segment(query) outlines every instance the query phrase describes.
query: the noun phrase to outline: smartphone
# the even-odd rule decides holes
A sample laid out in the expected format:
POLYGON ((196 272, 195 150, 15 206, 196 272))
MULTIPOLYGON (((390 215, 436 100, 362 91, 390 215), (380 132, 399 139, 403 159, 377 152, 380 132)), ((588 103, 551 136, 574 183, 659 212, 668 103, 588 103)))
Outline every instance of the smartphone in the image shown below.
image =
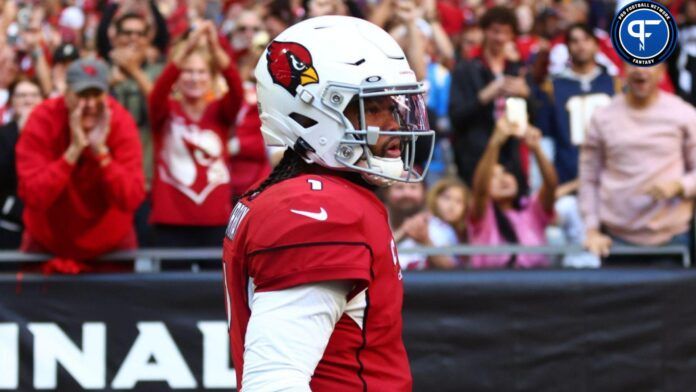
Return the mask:
POLYGON ((515 132, 517 136, 523 136, 526 132, 528 123, 527 104, 525 99, 517 97, 508 97, 505 102, 505 111, 506 119, 512 124, 516 124, 517 128, 515 132))

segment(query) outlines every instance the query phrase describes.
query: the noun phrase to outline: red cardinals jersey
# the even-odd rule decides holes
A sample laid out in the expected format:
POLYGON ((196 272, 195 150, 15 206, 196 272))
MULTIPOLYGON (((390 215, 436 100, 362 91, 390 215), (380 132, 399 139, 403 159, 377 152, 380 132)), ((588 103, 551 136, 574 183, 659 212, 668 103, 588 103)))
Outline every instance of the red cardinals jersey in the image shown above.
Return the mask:
POLYGON ((250 316, 249 297, 253 292, 274 291, 314 282, 349 279, 357 284, 348 297, 348 306, 336 325, 323 356, 316 368, 310 384, 312 391, 411 391, 412 382, 408 360, 402 340, 402 320, 401 315, 403 291, 402 278, 395 246, 388 223, 386 211, 382 204, 370 191, 339 176, 311 174, 299 176, 271 186, 250 201, 246 198, 235 206, 228 226, 223 252, 226 299, 231 346, 238 386, 242 387, 244 341, 250 316))

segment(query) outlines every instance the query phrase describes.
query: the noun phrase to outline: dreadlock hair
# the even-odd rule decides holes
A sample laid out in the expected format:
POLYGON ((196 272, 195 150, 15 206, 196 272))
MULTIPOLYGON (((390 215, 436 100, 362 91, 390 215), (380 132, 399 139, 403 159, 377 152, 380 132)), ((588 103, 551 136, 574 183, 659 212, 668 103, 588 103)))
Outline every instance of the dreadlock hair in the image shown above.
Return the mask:
POLYGON ((282 158, 265 180, 257 187, 249 190, 235 199, 233 204, 236 204, 238 201, 248 197, 251 200, 267 188, 273 185, 307 172, 309 171, 310 164, 306 163, 295 151, 287 147, 282 158))

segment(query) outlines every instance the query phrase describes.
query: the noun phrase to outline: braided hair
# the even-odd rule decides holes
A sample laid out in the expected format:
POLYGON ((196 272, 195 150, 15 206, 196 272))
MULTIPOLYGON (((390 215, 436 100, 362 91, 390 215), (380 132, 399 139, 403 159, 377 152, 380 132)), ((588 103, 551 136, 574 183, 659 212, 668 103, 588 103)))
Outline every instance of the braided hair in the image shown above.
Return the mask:
POLYGON ((251 200, 267 188, 273 185, 307 172, 309 171, 310 165, 304 161, 301 157, 290 148, 287 148, 280 162, 275 167, 265 180, 259 184, 256 188, 249 190, 234 200, 234 204, 243 199, 248 197, 251 200))

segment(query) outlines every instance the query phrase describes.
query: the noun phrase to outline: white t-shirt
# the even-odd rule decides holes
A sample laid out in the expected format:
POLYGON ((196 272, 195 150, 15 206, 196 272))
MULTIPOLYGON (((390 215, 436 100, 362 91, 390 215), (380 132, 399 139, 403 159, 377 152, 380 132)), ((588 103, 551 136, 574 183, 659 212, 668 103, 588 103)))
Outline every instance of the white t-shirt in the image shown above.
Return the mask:
MULTIPOLYGON (((456 246, 459 242, 458 237, 453 227, 435 216, 430 216, 428 223, 428 231, 430 239, 434 247, 456 246)), ((400 254, 399 259, 400 265, 403 270, 422 270, 428 268, 427 256, 419 253, 410 253, 408 254, 400 254)), ((417 247, 422 245, 411 238, 406 238, 399 243, 400 249, 405 249, 417 247)))

